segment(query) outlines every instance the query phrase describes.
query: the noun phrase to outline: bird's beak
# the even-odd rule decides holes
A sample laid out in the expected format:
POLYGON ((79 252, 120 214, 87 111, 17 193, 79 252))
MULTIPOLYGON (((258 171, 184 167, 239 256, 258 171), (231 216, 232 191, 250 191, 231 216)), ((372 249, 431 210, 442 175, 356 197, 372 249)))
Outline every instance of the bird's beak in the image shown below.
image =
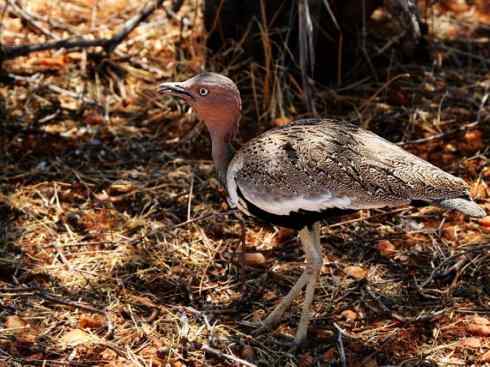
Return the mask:
POLYGON ((187 100, 191 99, 192 100, 194 99, 193 95, 190 93, 186 87, 182 85, 184 83, 174 82, 169 82, 165 83, 161 83, 158 87, 157 91, 161 94, 166 95, 170 95, 179 97, 187 101, 187 100))

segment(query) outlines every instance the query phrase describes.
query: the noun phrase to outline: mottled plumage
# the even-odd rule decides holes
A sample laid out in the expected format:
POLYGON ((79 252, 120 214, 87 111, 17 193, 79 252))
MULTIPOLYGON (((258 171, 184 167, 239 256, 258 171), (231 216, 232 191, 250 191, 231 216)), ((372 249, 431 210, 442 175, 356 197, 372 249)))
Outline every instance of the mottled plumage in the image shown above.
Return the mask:
MULTIPOLYGON (((373 133, 350 123, 326 119, 299 120, 292 124, 268 131, 245 144, 236 154, 228 166, 226 182, 232 204, 246 207, 248 202, 267 212, 277 215, 287 215, 298 211, 313 212, 330 208, 349 209, 375 208, 408 204, 414 200, 438 203, 443 200, 457 198, 469 201, 468 187, 464 181, 449 174, 373 133), (243 194, 244 203, 239 202, 243 194)), ((484 211, 471 201, 469 206, 484 215, 484 211)), ((460 210, 465 211, 462 205, 460 210)))
POLYGON ((280 321, 282 315, 302 289, 306 287, 303 309, 294 342, 299 345, 306 337, 308 324, 311 317, 310 308, 323 261, 321 254, 319 221, 341 212, 367 208, 375 208, 425 202, 460 211, 468 215, 480 217, 486 213, 470 199, 466 183, 371 132, 350 123, 325 119, 300 120, 289 125, 268 131, 248 142, 236 154, 230 143, 238 128, 241 108, 241 99, 236 85, 227 77, 213 73, 204 73, 180 83, 164 83, 159 86, 160 93, 179 96, 192 106, 208 128, 212 143, 212 155, 220 181, 226 186, 230 205, 238 207, 241 211, 271 223, 298 229, 300 238, 306 257, 305 270, 294 286, 263 322, 261 330, 273 327, 280 321))

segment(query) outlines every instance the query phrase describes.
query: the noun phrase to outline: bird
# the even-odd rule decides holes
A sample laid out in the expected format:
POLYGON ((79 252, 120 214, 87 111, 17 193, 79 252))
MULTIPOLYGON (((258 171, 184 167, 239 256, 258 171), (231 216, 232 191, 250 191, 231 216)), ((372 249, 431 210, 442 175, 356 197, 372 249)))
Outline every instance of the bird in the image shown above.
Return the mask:
POLYGON ((219 180, 226 190, 229 205, 248 215, 272 224, 297 230, 305 255, 305 267, 297 282, 260 324, 258 331, 270 330, 279 324, 284 313, 305 287, 303 306, 293 343, 298 347, 306 340, 308 327, 312 316, 311 307, 323 262, 320 244, 320 225, 323 219, 347 212, 364 209, 426 204, 459 211, 471 217, 482 217, 486 215, 485 211, 471 199, 468 186, 464 180, 452 175, 368 130, 346 121, 324 118, 301 119, 280 127, 270 129, 245 143, 239 150, 235 150, 232 143, 238 132, 242 106, 239 89, 231 79, 224 75, 212 72, 203 72, 181 82, 165 82, 158 85, 157 90, 159 94, 178 97, 191 107, 206 126, 210 136, 212 156, 219 180))

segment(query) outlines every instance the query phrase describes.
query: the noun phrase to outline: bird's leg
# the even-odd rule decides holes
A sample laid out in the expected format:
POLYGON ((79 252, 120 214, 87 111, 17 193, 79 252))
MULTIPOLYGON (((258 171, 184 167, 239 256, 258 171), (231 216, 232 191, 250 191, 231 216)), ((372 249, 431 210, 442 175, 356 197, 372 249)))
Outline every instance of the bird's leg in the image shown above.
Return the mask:
POLYGON ((293 287, 286 296, 283 297, 281 301, 274 309, 261 323, 261 327, 256 330, 255 334, 258 334, 264 331, 272 328, 278 324, 282 316, 291 304, 294 299, 298 296, 301 291, 309 281, 310 274, 305 269, 302 274, 293 287))
POLYGON ((316 286, 323 263, 323 259, 321 255, 320 238, 320 228, 319 223, 315 223, 311 228, 306 227, 299 233, 304 246, 307 258, 307 262, 305 270, 309 275, 305 295, 301 317, 297 330, 294 342, 296 346, 300 345, 304 340, 306 338, 308 326, 311 318, 311 308, 316 286))
MULTIPOLYGON (((317 230, 319 234, 319 226, 316 222, 312 230, 306 227, 298 233, 306 255, 306 264, 305 269, 300 277, 294 286, 262 323, 262 326, 255 332, 258 333, 267 330, 278 324, 282 316, 307 283, 311 284, 311 278, 314 274, 320 272, 315 270, 315 261, 318 262, 314 244, 317 238, 319 243, 319 235, 315 236, 317 230)), ((315 281, 313 287, 313 293, 310 289, 311 296, 308 297, 314 298, 313 297, 315 281)), ((309 320, 303 320, 303 316, 302 319, 303 323, 306 322, 306 329, 309 320)), ((320 255, 320 257, 320 263, 322 260, 320 255)), ((318 267, 321 268, 321 263, 318 267)), ((309 303, 311 306, 311 299, 309 303)))

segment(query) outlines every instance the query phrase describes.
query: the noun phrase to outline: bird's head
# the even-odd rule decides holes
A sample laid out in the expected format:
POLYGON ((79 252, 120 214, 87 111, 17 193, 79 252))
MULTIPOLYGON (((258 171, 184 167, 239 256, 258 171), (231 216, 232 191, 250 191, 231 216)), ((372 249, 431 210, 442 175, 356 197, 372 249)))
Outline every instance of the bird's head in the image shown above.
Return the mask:
POLYGON ((182 82, 169 82, 161 83, 158 87, 159 94, 176 96, 180 98, 190 105, 196 112, 199 118, 204 121, 212 137, 217 137, 228 143, 233 139, 238 130, 238 125, 241 114, 241 100, 239 90, 233 81, 227 77, 220 74, 208 72, 204 72, 182 82))

